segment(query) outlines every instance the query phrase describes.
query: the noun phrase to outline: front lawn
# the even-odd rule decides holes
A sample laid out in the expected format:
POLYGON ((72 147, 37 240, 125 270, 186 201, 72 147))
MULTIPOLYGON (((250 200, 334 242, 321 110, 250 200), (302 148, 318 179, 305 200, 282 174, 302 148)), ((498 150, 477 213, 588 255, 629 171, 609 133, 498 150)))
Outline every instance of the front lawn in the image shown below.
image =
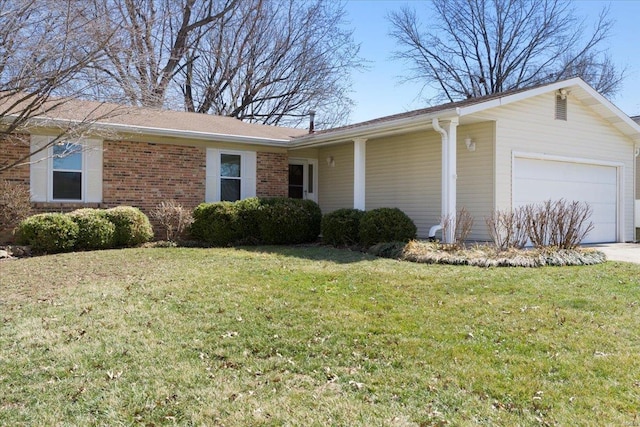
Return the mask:
POLYGON ((432 425, 634 425, 640 417, 640 265, 613 263, 582 267, 488 268, 416 264, 376 258, 361 253, 320 247, 261 247, 245 249, 133 249, 65 254, 0 262, 0 425, 203 425, 238 426, 273 425, 425 426, 432 425))

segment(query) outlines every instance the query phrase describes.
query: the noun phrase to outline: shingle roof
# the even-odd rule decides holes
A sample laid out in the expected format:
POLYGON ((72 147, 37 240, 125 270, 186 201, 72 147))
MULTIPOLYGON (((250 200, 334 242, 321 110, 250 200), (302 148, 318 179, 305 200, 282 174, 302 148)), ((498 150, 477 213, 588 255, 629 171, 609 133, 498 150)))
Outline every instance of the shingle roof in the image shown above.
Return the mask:
POLYGON ((37 116, 42 118, 54 120, 89 121, 107 125, 111 125, 145 129, 170 130, 182 132, 206 133, 254 138, 280 140, 288 140, 295 136, 307 134, 307 130, 249 123, 231 117, 167 110, 125 106, 114 104, 74 99, 67 100, 53 99, 41 109, 42 113, 37 116), (59 101, 59 105, 53 104, 59 101))

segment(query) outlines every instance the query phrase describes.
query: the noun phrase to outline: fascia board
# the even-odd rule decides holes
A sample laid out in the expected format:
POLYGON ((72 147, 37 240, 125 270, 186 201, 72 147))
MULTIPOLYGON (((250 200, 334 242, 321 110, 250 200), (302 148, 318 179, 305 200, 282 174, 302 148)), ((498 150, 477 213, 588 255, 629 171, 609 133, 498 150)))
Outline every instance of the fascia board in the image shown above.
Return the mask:
MULTIPOLYGON (((222 142, 271 146, 284 147, 288 146, 290 139, 281 139, 225 134, 195 131, 188 131, 177 129, 170 129, 140 126, 135 126, 119 124, 103 123, 98 122, 94 123, 88 121, 84 123, 97 131, 115 132, 162 137, 167 137, 191 139, 206 141, 222 142)), ((77 125, 82 125, 84 122, 62 119, 55 119, 36 117, 29 120, 29 124, 33 126, 66 127, 77 125)))
POLYGON ((314 146, 319 146, 348 141, 358 138, 369 138, 387 136, 399 133, 411 132, 412 131, 432 128, 431 122, 433 118, 445 119, 457 116, 455 108, 432 113, 365 125, 347 129, 327 132, 326 134, 314 135, 314 134, 293 138, 289 146, 291 148, 306 148, 314 146))

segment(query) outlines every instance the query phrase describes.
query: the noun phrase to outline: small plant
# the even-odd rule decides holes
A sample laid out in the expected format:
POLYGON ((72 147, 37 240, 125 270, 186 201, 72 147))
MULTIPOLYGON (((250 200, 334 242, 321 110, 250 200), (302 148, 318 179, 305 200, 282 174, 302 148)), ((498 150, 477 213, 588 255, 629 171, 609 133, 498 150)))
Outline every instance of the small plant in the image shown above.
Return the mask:
POLYGON ((416 238, 417 229, 413 221, 403 212, 397 208, 380 208, 365 212, 360 221, 360 227, 359 232, 360 242, 363 246, 368 247, 380 243, 399 241, 400 242, 406 242, 416 238))
POLYGON ((67 215, 59 213, 45 213, 31 216, 21 222, 18 228, 19 243, 31 246, 33 252, 38 253, 53 253, 71 251, 75 246, 79 231, 79 226, 67 215))
POLYGON ((109 221, 115 225, 115 230, 114 243, 116 247, 129 247, 138 245, 150 241, 154 236, 151 224, 148 218, 140 209, 129 206, 119 206, 104 211, 104 214, 109 221))
POLYGON ((321 232, 323 242, 336 246, 351 245, 357 244, 359 240, 359 233, 360 221, 365 212, 357 209, 350 209, 346 208, 334 211, 323 216, 321 224, 321 232))
POLYGON ((528 240, 526 214, 525 209, 519 208, 514 210, 497 210, 489 217, 485 219, 486 224, 488 228, 490 236, 495 246, 498 251, 505 251, 513 248, 520 249, 524 247, 528 240))
MULTIPOLYGON (((472 215, 464 207, 458 211, 456 215, 454 227, 454 241, 451 246, 455 248, 459 248, 464 246, 464 244, 471 232, 474 222, 472 215)), ((441 220, 443 236, 447 234, 448 230, 452 225, 452 221, 451 217, 443 217, 441 220)))
POLYGON ((188 228, 193 223, 193 218, 190 211, 185 208, 174 200, 170 200, 168 201, 164 201, 159 204, 150 212, 150 216, 157 221, 166 232, 165 236, 167 241, 174 241, 182 236, 188 228))
POLYGON ((22 184, 3 179, 0 179, 0 233, 6 231, 11 231, 23 220, 29 216, 31 209, 30 193, 27 185, 22 184))
POLYGON ((560 249, 572 249, 578 246, 594 226, 589 220, 592 213, 590 206, 586 203, 575 201, 569 202, 562 199, 555 201, 548 200, 540 204, 525 206, 527 232, 530 240, 534 247, 554 247, 560 249))
POLYGON ((78 226, 79 229, 75 247, 82 250, 107 249, 114 246, 114 241, 116 226, 109 221, 105 215, 105 211, 97 209, 79 209, 67 214, 78 226))

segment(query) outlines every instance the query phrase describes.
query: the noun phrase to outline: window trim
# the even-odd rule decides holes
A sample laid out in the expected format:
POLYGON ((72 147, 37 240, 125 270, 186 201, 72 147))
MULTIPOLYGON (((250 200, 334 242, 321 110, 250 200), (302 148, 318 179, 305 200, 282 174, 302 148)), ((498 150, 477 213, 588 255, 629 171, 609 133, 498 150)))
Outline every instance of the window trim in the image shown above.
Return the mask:
POLYGON ((237 150, 214 147, 207 147, 206 152, 206 167, 205 198, 205 202, 217 202, 221 201, 221 154, 234 155, 239 155, 241 159, 241 176, 240 185, 241 189, 240 200, 256 196, 257 168, 257 152, 250 150, 237 150))

